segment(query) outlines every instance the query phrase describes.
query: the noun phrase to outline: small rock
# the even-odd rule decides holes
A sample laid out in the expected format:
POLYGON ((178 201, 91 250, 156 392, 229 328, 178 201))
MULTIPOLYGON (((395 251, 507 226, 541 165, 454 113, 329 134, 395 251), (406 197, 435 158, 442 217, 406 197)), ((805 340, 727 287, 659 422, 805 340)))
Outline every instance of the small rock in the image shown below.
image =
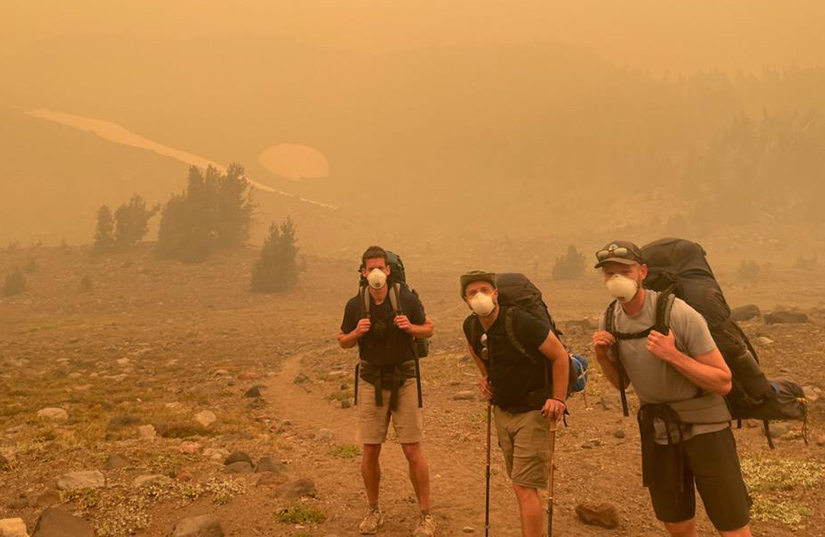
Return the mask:
POLYGON ((615 438, 622 439, 626 437, 626 435, 624 431, 622 430, 617 430, 615 431, 614 431, 613 435, 615 438))
POLYGON ((282 473, 286 472, 286 465, 269 457, 265 457, 260 459, 255 467, 255 472, 258 473, 268 472, 277 473, 282 473))
POLYGON ((157 431, 153 425, 142 425, 137 428, 139 438, 144 439, 154 439, 157 435, 157 431))
POLYGON ((40 516, 31 537, 94 537, 94 531, 90 523, 83 519, 72 515, 60 509, 54 508, 47 508, 40 516))
POLYGON ((312 480, 304 478, 290 482, 282 486, 277 489, 277 494, 288 499, 297 499, 307 497, 317 498, 318 495, 316 487, 312 480))
POLYGON ((823 447, 825 447, 825 434, 821 435, 819 435, 816 441, 817 445, 823 447))
POLYGON ((276 430, 277 433, 283 433, 291 429, 292 428, 292 424, 290 420, 283 420, 278 426, 276 430))
POLYGON ((108 470, 112 470, 125 468, 131 465, 131 461, 119 455, 110 455, 107 459, 104 465, 104 469, 108 470))
POLYGON ((63 421, 68 419, 68 415, 67 411, 61 408, 43 408, 37 412, 37 416, 42 419, 47 419, 57 421, 63 421))
POLYGON ((256 372, 252 371, 244 371, 239 374, 237 378, 240 380, 254 380, 258 378, 258 376, 256 372))
POLYGON ((753 304, 749 304, 735 308, 731 312, 731 318, 735 321, 748 321, 761 316, 761 311, 759 307, 753 304))
POLYGON ((189 482, 194 480, 195 476, 193 472, 187 469, 183 469, 175 474, 175 480, 182 482, 189 482))
POLYGON ((0 537, 29 537, 25 523, 21 518, 0 519, 0 537))
POLYGON ((179 452, 186 454, 194 454, 199 452, 203 447, 201 443, 195 442, 187 441, 180 444, 178 448, 179 452))
POLYGON ((303 373, 300 373, 295 377, 293 382, 296 384, 302 384, 307 382, 310 380, 308 376, 303 373))
POLYGON ((139 424, 141 421, 139 417, 128 415, 122 415, 120 416, 116 416, 111 419, 107 427, 108 430, 120 429, 126 427, 139 424))
POLYGON ((225 466, 225 471, 230 474, 243 474, 254 473, 253 465, 248 462, 243 461, 239 461, 225 466))
POLYGON ((39 508, 43 508, 50 507, 57 505, 61 503, 61 499, 59 493, 53 490, 48 490, 38 496, 35 501, 35 506, 39 508))
POLYGON ((178 402, 172 402, 164 404, 164 407, 169 410, 176 412, 183 410, 184 406, 182 403, 178 402))
POLYGON ((341 401, 341 408, 344 409, 348 409, 352 407, 352 403, 350 399, 345 399, 341 401))
POLYGON ((821 391, 818 387, 808 385, 802 388, 806 399, 807 399, 809 404, 816 403, 820 399, 821 395, 821 391))
POLYGON ((213 412, 206 410, 194 414, 194 420, 199 424, 204 427, 208 427, 217 421, 217 417, 213 412))
POLYGON ((213 515, 202 515, 184 519, 177 523, 172 537, 224 537, 224 532, 217 518, 213 515))
POLYGON ((457 393, 453 396, 453 400, 474 400, 476 397, 476 393, 470 389, 465 391, 461 391, 457 393))
POLYGON ((770 346, 774 344, 774 341, 770 338, 766 336, 760 336, 757 338, 757 342, 759 345, 766 346, 770 346))
POLYGON ((89 488, 99 488, 105 486, 105 477, 100 471, 94 470, 89 471, 81 471, 71 472, 60 476, 57 480, 57 486, 58 490, 70 491, 75 490, 89 488))
POLYGON ((329 429, 323 428, 317 432, 314 438, 315 442, 332 442, 335 438, 334 432, 329 429))
MULTIPOLYGON (((770 422, 769 428, 770 432, 772 438, 779 438, 784 436, 790 432, 794 428, 791 424, 787 422, 777 421, 779 422, 770 422)), ((765 434, 764 426, 762 429, 763 434, 765 434)))
POLYGON ((475 532, 475 530, 473 527, 469 526, 465 526, 464 528, 463 526, 463 533, 470 534, 475 532))
POLYGON ((215 461, 223 461, 230 455, 229 451, 223 448, 207 448, 203 453, 204 456, 209 459, 215 461))
POLYGON ((244 397, 249 398, 260 398, 261 396, 261 392, 259 387, 255 386, 253 386, 244 393, 244 397))
POLYGON ((765 315, 764 320, 766 324, 796 324, 809 322, 808 315, 802 312, 794 311, 775 311, 765 315))
POLYGON ((239 462, 245 462, 252 466, 253 462, 249 455, 246 452, 238 451, 231 454, 225 459, 224 464, 227 466, 239 462))
POLYGON ((603 527, 609 529, 613 529, 617 527, 619 522, 618 513, 614 506, 606 503, 597 504, 584 503, 576 506, 576 512, 580 520, 585 524, 603 527))
POLYGON ((123 357, 125 358, 123 358, 116 360, 116 362, 118 365, 125 366, 129 364, 130 362, 129 358, 123 357))
POLYGON ((255 486, 276 486, 284 484, 288 481, 288 477, 284 474, 280 474, 269 472, 265 472, 260 475, 257 482, 255 486))
POLYGON ((173 480, 167 476, 158 474, 151 475, 147 475, 139 476, 133 480, 132 484, 133 488, 141 488, 141 487, 153 484, 162 484, 169 483, 173 480))
POLYGON ((615 395, 605 395, 600 398, 599 403, 603 409, 608 411, 621 406, 621 400, 619 396, 615 395))
POLYGON ((343 370, 337 370, 333 371, 330 371, 327 376, 329 378, 344 378, 348 376, 350 372, 343 370))

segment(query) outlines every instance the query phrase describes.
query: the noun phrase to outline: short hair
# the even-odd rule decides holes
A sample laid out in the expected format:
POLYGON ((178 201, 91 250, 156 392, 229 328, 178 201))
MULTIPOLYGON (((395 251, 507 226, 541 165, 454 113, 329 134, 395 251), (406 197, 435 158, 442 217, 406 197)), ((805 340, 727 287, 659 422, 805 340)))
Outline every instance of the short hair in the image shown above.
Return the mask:
POLYGON ((383 259, 387 265, 388 263, 388 258, 387 253, 384 249, 379 246, 371 246, 362 254, 362 263, 365 267, 367 260, 372 259, 383 259))

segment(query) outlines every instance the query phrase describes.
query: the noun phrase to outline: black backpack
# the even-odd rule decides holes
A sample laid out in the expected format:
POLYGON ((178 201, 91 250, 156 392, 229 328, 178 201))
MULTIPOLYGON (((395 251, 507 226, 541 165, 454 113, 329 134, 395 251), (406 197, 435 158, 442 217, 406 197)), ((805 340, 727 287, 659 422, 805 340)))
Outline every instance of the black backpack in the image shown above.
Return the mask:
MULTIPOLYGON (((558 329, 551 315, 540 291, 531 280, 521 273, 500 273, 495 276, 499 295, 498 302, 504 316, 505 330, 511 345, 536 364, 540 359, 546 370, 546 381, 550 383, 550 376, 549 371, 546 367, 547 361, 526 349, 515 335, 514 320, 514 308, 521 309, 538 319, 553 332, 556 337, 561 341, 562 332, 558 329)), ((567 396, 585 389, 588 362, 583 357, 568 353, 570 357, 568 392, 567 396)), ((475 340, 475 333, 470 336, 475 340)))
MULTIPOLYGON (((606 330, 619 339, 632 339, 646 337, 652 329, 667 334, 671 310, 675 297, 682 299, 705 318, 713 338, 732 373, 732 389, 725 397, 732 416, 739 421, 743 419, 762 419, 769 444, 773 447, 768 420, 802 420, 805 433, 807 421, 807 402, 803 391, 798 384, 790 380, 769 381, 760 368, 757 353, 744 332, 732 318, 730 309, 707 261, 704 249, 697 243, 682 239, 660 239, 642 247, 642 257, 648 268, 648 275, 644 283, 645 287, 661 293, 657 303, 656 319, 653 327, 637 334, 616 334, 613 317, 615 302, 610 305, 605 313, 606 330)), ((625 391, 621 389, 624 413, 628 414, 625 391)))

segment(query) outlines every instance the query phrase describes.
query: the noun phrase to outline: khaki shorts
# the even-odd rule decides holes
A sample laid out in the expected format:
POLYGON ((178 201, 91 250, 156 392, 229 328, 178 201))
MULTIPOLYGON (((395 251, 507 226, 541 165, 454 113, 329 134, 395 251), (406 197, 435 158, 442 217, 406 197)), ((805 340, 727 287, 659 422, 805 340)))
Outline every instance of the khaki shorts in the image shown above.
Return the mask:
POLYGON ((423 424, 422 413, 419 407, 417 382, 415 378, 405 380, 404 385, 400 387, 398 395, 398 403, 396 411, 390 411, 390 405, 391 391, 387 389, 382 390, 382 397, 383 405, 378 407, 375 403, 375 387, 364 379, 358 379, 358 410, 359 418, 358 441, 363 444, 383 444, 386 439, 390 420, 392 420, 399 442, 403 444, 410 444, 420 442, 423 438, 423 424))
POLYGON ((508 475, 514 484, 530 488, 543 488, 547 487, 549 452, 549 422, 542 416, 540 411, 533 411, 522 413, 511 413, 494 406, 495 423, 500 447, 504 455, 508 475))

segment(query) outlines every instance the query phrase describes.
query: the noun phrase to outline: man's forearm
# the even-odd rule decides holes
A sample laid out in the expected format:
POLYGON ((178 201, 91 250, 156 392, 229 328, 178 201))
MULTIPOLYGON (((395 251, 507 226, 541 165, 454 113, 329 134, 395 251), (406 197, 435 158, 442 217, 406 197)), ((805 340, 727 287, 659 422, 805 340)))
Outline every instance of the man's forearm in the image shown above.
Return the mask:
POLYGON ((695 359, 677 350, 669 358, 667 362, 693 383, 701 389, 722 395, 726 395, 731 390, 731 376, 730 372, 708 365, 701 363, 695 359))
POLYGON ((602 356, 597 353, 597 360, 604 375, 607 379, 615 388, 620 389, 620 378, 618 366, 607 356, 602 356))
POLYGON ((417 325, 411 324, 408 333, 416 338, 427 339, 433 336, 434 328, 432 321, 427 320, 423 325, 417 325))
POLYGON ((346 333, 340 332, 338 338, 339 344, 342 348, 346 349, 354 347, 357 343, 358 337, 356 330, 346 333))
POLYGON ((569 367, 570 367, 568 354, 566 352, 562 355, 556 355, 551 364, 553 376, 553 398, 562 400, 566 399, 569 387, 569 367))

